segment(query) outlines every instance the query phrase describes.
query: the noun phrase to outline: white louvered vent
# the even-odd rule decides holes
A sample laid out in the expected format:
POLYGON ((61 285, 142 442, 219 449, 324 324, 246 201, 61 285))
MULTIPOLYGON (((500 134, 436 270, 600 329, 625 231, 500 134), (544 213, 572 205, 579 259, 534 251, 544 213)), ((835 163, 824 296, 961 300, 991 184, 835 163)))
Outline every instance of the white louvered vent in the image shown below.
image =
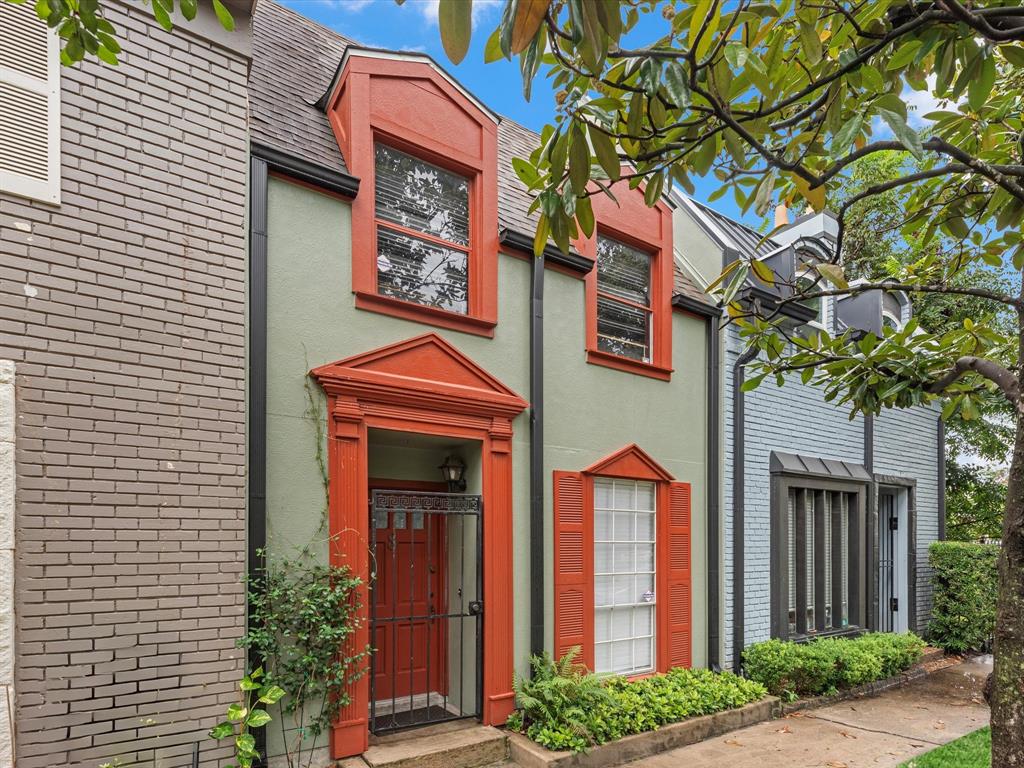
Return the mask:
POLYGON ((57 38, 36 15, 34 5, 30 3, 18 5, 0 1, 0 191, 52 203, 59 203, 60 188, 59 125, 59 50, 57 38))

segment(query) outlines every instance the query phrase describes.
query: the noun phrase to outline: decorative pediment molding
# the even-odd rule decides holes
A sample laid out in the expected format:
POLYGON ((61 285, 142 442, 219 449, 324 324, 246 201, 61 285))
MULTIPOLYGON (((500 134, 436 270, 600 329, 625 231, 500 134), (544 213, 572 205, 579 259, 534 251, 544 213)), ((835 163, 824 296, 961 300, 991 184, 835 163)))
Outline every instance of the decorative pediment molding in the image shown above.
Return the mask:
POLYGON ((408 340, 389 345, 313 369, 310 373, 329 394, 352 397, 362 401, 404 405, 413 404, 453 413, 514 416, 529 406, 525 400, 436 333, 427 333, 408 340))
POLYGON ((589 466, 582 471, 586 474, 668 482, 674 481, 674 477, 649 455, 634 443, 629 445, 589 466))

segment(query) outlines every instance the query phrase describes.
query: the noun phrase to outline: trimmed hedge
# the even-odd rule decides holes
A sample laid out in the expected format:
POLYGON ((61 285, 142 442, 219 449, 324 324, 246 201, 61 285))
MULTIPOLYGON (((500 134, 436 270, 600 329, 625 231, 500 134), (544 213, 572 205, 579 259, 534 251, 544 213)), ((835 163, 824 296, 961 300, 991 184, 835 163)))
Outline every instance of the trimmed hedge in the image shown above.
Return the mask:
POLYGON ((787 700, 829 693, 892 677, 914 665, 922 656, 924 642, 914 634, 869 633, 855 638, 825 638, 802 643, 774 640, 756 643, 743 652, 744 670, 749 678, 765 686, 769 692, 787 700))
POLYGON ((579 649, 575 649, 556 662, 547 654, 531 659, 534 675, 530 680, 517 679, 515 683, 518 708, 509 718, 508 727, 524 733, 532 740, 551 750, 571 750, 576 752, 632 734, 654 730, 662 726, 689 718, 741 707, 761 699, 767 694, 762 685, 727 672, 715 673, 708 670, 679 668, 633 681, 620 677, 599 677, 589 673, 575 661, 579 649))
POLYGON ((934 589, 932 615, 928 630, 929 641, 948 652, 960 653, 972 650, 979 650, 990 644, 994 632, 998 581, 999 545, 958 542, 935 542, 929 548, 929 562, 933 570, 934 589))

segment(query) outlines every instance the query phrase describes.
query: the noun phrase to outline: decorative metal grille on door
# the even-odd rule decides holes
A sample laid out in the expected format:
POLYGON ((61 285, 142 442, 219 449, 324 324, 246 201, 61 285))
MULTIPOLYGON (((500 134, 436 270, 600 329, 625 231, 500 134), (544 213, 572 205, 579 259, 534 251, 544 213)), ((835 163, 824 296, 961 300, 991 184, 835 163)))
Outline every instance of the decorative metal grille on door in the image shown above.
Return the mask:
POLYGON ((370 728, 375 734, 480 715, 482 703, 482 594, 482 503, 481 496, 396 490, 373 490, 371 499, 370 542, 372 560, 370 590, 370 633, 373 650, 370 686, 370 728))

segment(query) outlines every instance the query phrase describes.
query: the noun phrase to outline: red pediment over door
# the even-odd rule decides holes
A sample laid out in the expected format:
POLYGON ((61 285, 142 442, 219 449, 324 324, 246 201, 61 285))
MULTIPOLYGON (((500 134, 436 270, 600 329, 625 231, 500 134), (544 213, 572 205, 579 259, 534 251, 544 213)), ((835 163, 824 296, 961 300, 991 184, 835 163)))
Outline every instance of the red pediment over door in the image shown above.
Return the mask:
POLYGON ((585 474, 628 478, 632 479, 671 482, 674 478, 661 465, 635 444, 631 444, 583 469, 585 474))
POLYGON ((512 416, 522 411, 529 403, 437 334, 429 333, 423 335, 315 368, 311 372, 328 393, 363 395, 377 400, 386 391, 390 398, 402 395, 417 399, 439 399, 449 411, 484 412, 512 416))

